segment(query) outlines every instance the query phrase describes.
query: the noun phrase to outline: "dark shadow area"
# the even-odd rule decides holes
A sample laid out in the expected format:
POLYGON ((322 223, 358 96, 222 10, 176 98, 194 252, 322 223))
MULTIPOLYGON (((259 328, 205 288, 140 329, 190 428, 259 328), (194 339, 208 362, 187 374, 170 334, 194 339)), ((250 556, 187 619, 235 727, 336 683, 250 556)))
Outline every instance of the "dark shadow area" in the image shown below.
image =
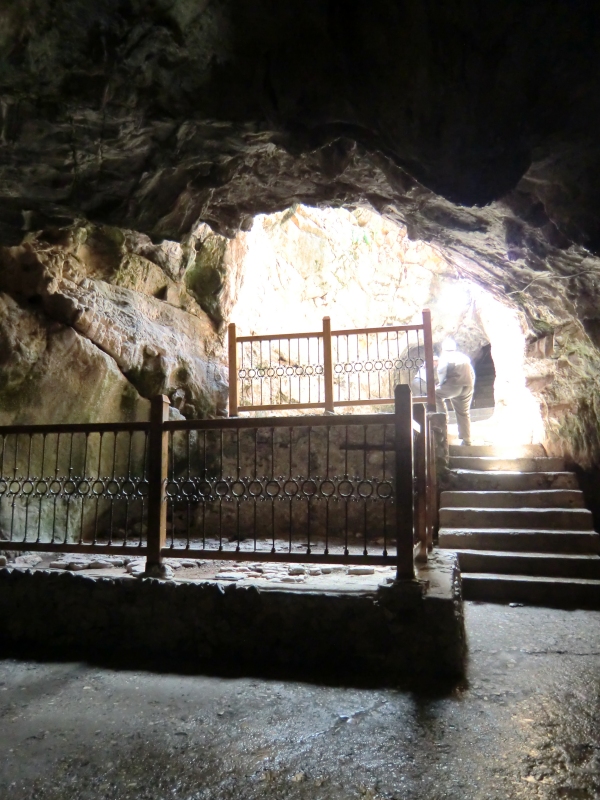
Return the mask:
POLYGON ((227 679, 249 678, 270 681, 285 681, 323 687, 373 690, 388 689, 411 693, 425 701, 444 698, 468 687, 466 678, 425 676, 421 673, 409 675, 395 680, 355 669, 349 664, 324 663, 318 668, 305 667, 298 664, 286 667, 266 664, 240 663, 234 664, 208 660, 196 661, 191 658, 153 655, 126 648, 111 651, 104 648, 92 649, 88 648, 40 647, 25 644, 3 643, 0 649, 0 660, 12 659, 61 664, 77 661, 95 667, 122 672, 144 671, 151 674, 205 677, 227 679))

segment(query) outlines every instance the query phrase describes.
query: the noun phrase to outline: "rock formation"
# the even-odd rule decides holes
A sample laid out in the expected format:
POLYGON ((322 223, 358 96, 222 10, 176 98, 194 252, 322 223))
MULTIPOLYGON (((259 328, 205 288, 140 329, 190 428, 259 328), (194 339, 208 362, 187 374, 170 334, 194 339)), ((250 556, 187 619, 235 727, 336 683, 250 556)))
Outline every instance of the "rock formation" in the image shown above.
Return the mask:
POLYGON ((226 267, 228 247, 204 226, 230 238, 249 229, 255 214, 280 211, 298 202, 321 206, 369 207, 406 226, 410 238, 430 243, 465 276, 510 301, 526 318, 532 355, 541 356, 534 379, 549 408, 547 426, 552 444, 588 466, 600 454, 597 379, 599 370, 600 318, 597 306, 600 243, 598 122, 600 118, 600 7, 588 0, 567 4, 507 0, 500 8, 483 0, 425 5, 418 0, 271 2, 161 0, 84 3, 77 0, 7 3, 0 11, 0 241, 2 245, 2 342, 13 342, 0 355, 11 366, 0 392, 14 391, 29 365, 50 371, 51 352, 65 335, 108 356, 127 382, 114 396, 135 392, 128 408, 144 406, 139 397, 166 390, 183 413, 217 413, 224 402, 218 329, 228 315, 240 277, 226 267), (39 349, 18 348, 15 324, 31 331, 39 349))

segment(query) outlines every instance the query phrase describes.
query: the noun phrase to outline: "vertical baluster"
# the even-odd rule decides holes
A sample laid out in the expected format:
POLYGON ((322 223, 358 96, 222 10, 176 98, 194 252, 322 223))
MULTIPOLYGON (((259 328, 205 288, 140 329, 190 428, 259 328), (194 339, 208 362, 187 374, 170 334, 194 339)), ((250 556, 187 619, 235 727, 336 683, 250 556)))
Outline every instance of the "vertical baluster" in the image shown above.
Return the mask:
POLYGON ((203 465, 204 491, 202 495, 202 549, 206 550, 206 514, 208 499, 209 499, 210 485, 208 482, 207 461, 206 429, 203 429, 203 465))
MULTIPOLYGON (((237 416, 238 412, 238 374, 237 355, 238 347, 236 329, 235 323, 230 323, 228 327, 228 348, 229 370, 229 416, 237 416)), ((243 352, 243 344, 242 346, 242 354, 243 352)))
MULTIPOLYGON (((232 498, 236 505, 236 537, 237 539, 236 552, 240 552, 241 548, 240 543, 241 530, 240 532, 240 510, 242 499, 242 495, 236 496, 235 492, 232 491, 232 498)), ((236 479, 239 483, 241 479, 240 447, 240 439, 241 431, 238 427, 236 430, 236 479)))
POLYGON ((96 500, 95 501, 95 515, 94 526, 93 545, 97 544, 99 510, 100 497, 104 494, 104 486, 102 482, 101 471, 102 457, 102 453, 104 436, 104 432, 100 432, 99 451, 98 460, 97 479, 92 485, 96 500))
MULTIPOLYGON (((291 426, 288 430, 288 453, 289 457, 288 470, 288 476, 287 480, 291 482, 293 479, 293 459, 292 455, 293 445, 293 430, 291 426)), ((288 531, 288 551, 291 552, 292 548, 293 522, 293 497, 288 495, 288 510, 289 514, 288 531)))
POLYGON ((55 543, 56 528, 57 502, 61 489, 60 490, 59 471, 59 460, 60 440, 61 434, 58 432, 56 443, 55 469, 54 474, 54 479, 51 485, 55 487, 53 503, 53 519, 52 528, 51 543, 55 543))
MULTIPOLYGON (((272 494, 271 501, 271 523, 272 545, 271 552, 275 554, 275 496, 272 494)), ((274 428, 270 428, 271 442, 271 479, 275 482, 277 479, 275 468, 275 456, 274 433, 274 428)))
MULTIPOLYGON (((367 364, 371 365, 370 354, 369 342, 369 338, 370 334, 366 333, 366 358, 365 369, 367 364)), ((368 399, 372 399, 371 382, 371 370, 367 370, 367 387, 368 399)))
POLYGON ((254 428, 253 432, 254 436, 254 459, 253 478, 253 482, 255 485, 255 490, 253 494, 253 549, 255 553, 257 549, 257 506, 256 483, 258 480, 258 444, 257 440, 258 436, 258 429, 254 428))
POLYGON ((419 394, 422 398, 423 394, 423 368, 425 364, 423 356, 424 352, 422 348, 421 337, 421 330, 416 330, 417 340, 417 357, 419 362, 423 361, 423 364, 419 366, 418 370, 419 384, 419 394))
MULTIPOLYGON (((332 494, 330 484, 326 483, 328 487, 328 492, 325 497, 325 555, 329 555, 329 507, 330 499, 332 494)), ((330 472, 330 426, 329 423, 326 427, 326 457, 325 482, 331 481, 330 472)))
MULTIPOLYGON (((375 366, 377 367, 377 362, 382 366, 380 355, 379 340, 380 333, 378 331, 375 335, 376 351, 376 362, 375 366)), ((382 397, 381 382, 381 368, 377 369, 378 391, 378 397, 382 397)))
MULTIPOLYGON (((348 525, 349 521, 348 517, 349 511, 349 498, 345 496, 344 501, 345 508, 344 515, 345 522, 344 545, 344 555, 349 555, 348 543, 349 529, 348 525)), ((347 482, 349 480, 348 469, 348 456, 349 434, 348 427, 346 424, 345 429, 345 440, 344 463, 344 478, 347 482)))
MULTIPOLYGON (((368 556, 368 509, 367 507, 368 499, 366 495, 363 499, 363 508, 364 542, 363 555, 368 556)), ((363 481, 367 482, 367 466, 368 426, 364 425, 363 430, 363 481)))
MULTIPOLYGON (((383 458, 382 479, 382 483, 385 483, 387 479, 387 447, 388 425, 384 423, 383 430, 383 458)), ((384 496, 383 501, 383 523, 384 539, 383 556, 387 557, 388 551, 387 545, 388 539, 387 512, 388 502, 388 498, 384 496)))
POLYGON ((9 540, 14 541, 14 526, 15 510, 16 498, 20 492, 19 485, 17 481, 17 474, 19 470, 18 463, 19 437, 18 432, 15 436, 14 464, 13 469, 13 484, 12 488, 14 492, 12 496, 11 509, 11 520, 9 540))
MULTIPOLYGON (((218 501, 218 526, 219 546, 218 548, 220 552, 223 550, 223 544, 222 513, 223 495, 218 493, 219 500, 218 501)), ((220 451, 220 459, 219 480, 224 480, 224 458, 223 435, 223 430, 222 427, 219 431, 220 451)))
MULTIPOLYGON (((331 332, 331 321, 329 316, 325 316, 322 321, 323 329, 323 358, 325 411, 331 413, 334 411, 333 377, 332 341, 331 332)), ((338 347, 338 361, 339 359, 339 345, 338 347)), ((336 336, 336 345, 338 340, 336 336)))
POLYGON ((22 493, 23 491, 25 502, 25 520, 23 542, 27 541, 28 524, 29 512, 30 496, 29 492, 24 492, 23 490, 27 483, 31 477, 30 468, 31 470, 31 458, 33 434, 28 434, 29 440, 26 474, 25 476, 26 482, 23 483, 22 488, 22 493))
MULTIPOLYGON (((38 493, 38 528, 36 540, 38 544, 41 540, 42 503, 43 497, 48 489, 42 493, 41 489, 41 485, 44 485, 44 467, 46 444, 46 433, 42 433, 42 450, 39 480, 36 489, 38 493)), ((0 475, 4 475, 3 468, 0 471, 0 475)))
MULTIPOLYGON (((311 496, 309 493, 307 496, 307 555, 311 555, 311 496)), ((311 433, 312 429, 309 425, 308 430, 308 435, 307 444, 308 448, 307 459, 307 471, 306 480, 310 482, 311 478, 311 433)), ((299 486, 299 491, 301 491, 301 487, 303 482, 299 480, 300 488, 299 486)), ((309 482, 306 486, 310 486, 309 482)))
POLYGON ((79 491, 81 502, 81 507, 79 539, 80 545, 83 541, 84 535, 84 515, 85 505, 84 503, 87 492, 82 491, 83 487, 90 484, 86 484, 87 457, 89 432, 85 432, 84 454, 82 475, 79 484, 79 491))
POLYGON ((108 541, 108 545, 111 546, 113 541, 114 521, 114 499, 116 480, 116 464, 117 442, 118 432, 113 432, 113 440, 112 463, 110 470, 110 476, 108 485, 109 490, 112 486, 112 491, 108 491, 109 509, 109 520, 108 541))
POLYGON ((129 522, 130 506, 132 479, 131 472, 132 450, 132 446, 133 432, 129 430, 128 434, 127 459, 126 478, 123 484, 123 488, 125 504, 125 511, 124 532, 122 545, 125 546, 127 544, 128 536, 129 522), (125 491, 125 486, 128 489, 125 491))
MULTIPOLYGON (((143 540, 143 526, 146 525, 146 529, 148 528, 147 513, 147 509, 143 490, 138 485, 138 492, 140 495, 140 526, 138 546, 142 548, 143 540)), ((143 438, 142 473, 142 480, 148 487, 148 443, 149 435, 147 431, 143 431, 143 438)))

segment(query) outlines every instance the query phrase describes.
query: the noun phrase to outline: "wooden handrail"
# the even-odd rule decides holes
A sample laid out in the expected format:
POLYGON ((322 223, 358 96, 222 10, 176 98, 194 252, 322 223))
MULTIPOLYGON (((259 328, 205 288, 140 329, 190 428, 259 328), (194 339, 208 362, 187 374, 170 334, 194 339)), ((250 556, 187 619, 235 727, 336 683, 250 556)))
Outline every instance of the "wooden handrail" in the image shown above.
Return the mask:
POLYGON ((376 333, 399 332, 403 332, 413 330, 419 330, 423 329, 423 324, 414 324, 412 325, 392 326, 388 326, 365 328, 334 330, 331 331, 332 336, 344 335, 348 334, 348 335, 376 333))
POLYGON ((320 331, 314 332, 288 333, 273 335, 256 335, 237 337, 237 342, 271 341, 308 338, 322 338, 324 332, 320 331))

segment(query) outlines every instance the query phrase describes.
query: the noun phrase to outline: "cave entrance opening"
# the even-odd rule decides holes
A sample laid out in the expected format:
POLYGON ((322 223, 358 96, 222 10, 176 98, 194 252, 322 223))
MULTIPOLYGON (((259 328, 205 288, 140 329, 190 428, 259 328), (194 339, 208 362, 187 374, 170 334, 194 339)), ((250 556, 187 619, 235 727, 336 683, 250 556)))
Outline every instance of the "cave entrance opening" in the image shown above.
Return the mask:
MULTIPOLYGON (((434 346, 450 335, 473 362, 480 379, 473 407, 474 441, 479 444, 525 444, 543 441, 540 404, 526 387, 526 330, 517 308, 491 285, 487 287, 470 275, 468 264, 458 263, 455 257, 422 241, 410 239, 407 228, 368 208, 316 208, 298 205, 280 213, 256 216, 251 230, 240 235, 231 245, 234 266, 228 290, 228 321, 236 323, 239 334, 251 336, 286 331, 315 331, 321 327, 323 316, 330 316, 337 329, 408 325, 420 322, 423 308, 431 309, 434 346)), ((449 432, 451 437, 457 433, 451 423, 449 432)))

